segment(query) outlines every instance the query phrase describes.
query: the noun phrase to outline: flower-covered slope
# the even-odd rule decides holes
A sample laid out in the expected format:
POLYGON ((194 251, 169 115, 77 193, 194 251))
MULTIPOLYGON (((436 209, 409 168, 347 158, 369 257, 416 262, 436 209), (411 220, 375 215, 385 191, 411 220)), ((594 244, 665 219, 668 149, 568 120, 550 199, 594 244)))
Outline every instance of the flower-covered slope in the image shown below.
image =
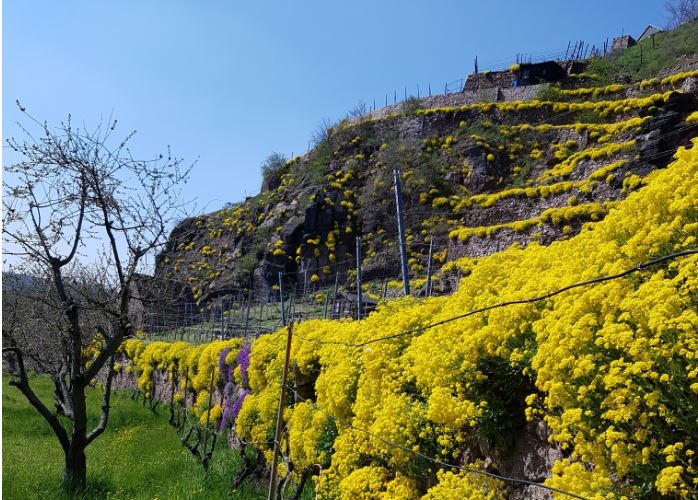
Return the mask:
MULTIPOLYGON (((291 355, 294 370, 313 382, 314 400, 290 399, 284 417, 289 432, 283 449, 293 464, 294 477, 318 463, 322 469, 316 480, 317 493, 324 498, 505 498, 510 484, 437 465, 423 455, 448 463, 498 471, 515 444, 512 439, 527 420, 548 424, 551 445, 560 446, 562 453, 545 483, 590 498, 693 497, 698 495, 698 473, 695 461, 698 442, 698 255, 685 256, 614 280, 565 292, 546 300, 491 310, 411 334, 358 347, 347 346, 444 320, 491 304, 531 297, 598 276, 613 274, 647 260, 698 246, 698 138, 689 149, 681 148, 668 168, 649 173, 640 188, 610 208, 602 221, 586 224, 576 236, 544 246, 534 242, 523 248, 517 245, 487 257, 454 261, 465 274, 455 295, 424 300, 404 299, 387 303, 363 321, 307 321, 295 326, 291 355)), ((236 422, 237 435, 256 444, 270 461, 285 342, 284 330, 254 340, 245 375, 236 367, 236 382, 247 389, 236 422)), ((239 341, 199 346, 149 344, 134 339, 125 345, 130 368, 140 374, 139 384, 147 390, 153 369, 189 369, 193 392, 207 392, 205 382, 218 367, 221 350, 231 349, 224 361, 235 366, 239 341)))
POLYGON ((251 287, 259 294, 276 283, 279 269, 286 272, 289 280, 312 278, 311 288, 334 282, 335 272, 345 273, 354 267, 354 237, 362 236, 362 265, 366 276, 395 276, 399 258, 393 188, 393 169, 400 168, 404 195, 409 266, 412 278, 424 278, 430 241, 435 243, 434 265, 437 269, 459 257, 488 255, 515 243, 547 243, 577 234, 583 222, 602 219, 616 201, 639 187, 645 174, 663 165, 663 155, 686 141, 685 117, 698 108, 698 102, 679 98, 682 82, 698 76, 695 72, 679 74, 629 89, 622 85, 574 89, 575 95, 558 94, 551 99, 476 104, 447 108, 409 109, 383 118, 341 122, 330 128, 314 149, 277 167, 262 193, 225 209, 182 222, 173 233, 157 265, 157 277, 179 280, 203 306, 222 294, 251 287), (654 134, 671 135, 678 129, 676 143, 648 148, 654 134))

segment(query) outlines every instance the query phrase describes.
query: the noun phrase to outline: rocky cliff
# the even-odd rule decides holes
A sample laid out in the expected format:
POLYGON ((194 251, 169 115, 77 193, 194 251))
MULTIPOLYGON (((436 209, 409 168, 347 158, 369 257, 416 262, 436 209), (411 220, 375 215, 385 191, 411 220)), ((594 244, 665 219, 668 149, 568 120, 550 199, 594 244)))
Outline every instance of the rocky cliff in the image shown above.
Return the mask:
MULTIPOLYGON (((585 222, 601 220, 617 201, 642 185, 643 179, 650 171, 665 166, 678 146, 687 144, 694 131, 684 123, 688 115, 697 110, 696 84, 698 73, 687 71, 637 83, 589 86, 589 78, 579 79, 585 86, 539 87, 536 100, 529 94, 515 95, 529 100, 458 104, 452 96, 451 106, 429 107, 433 100, 408 100, 400 107, 339 123, 325 130, 314 148, 266 173, 261 193, 217 212, 184 220, 173 230, 166 249, 157 258, 156 277, 179 281, 191 288, 195 300, 203 303, 250 287, 259 293, 276 285, 281 270, 287 286, 295 282, 332 283, 337 272, 350 281, 355 263, 355 236, 361 236, 364 280, 399 275, 399 255, 393 174, 398 169, 402 180, 411 279, 424 277, 430 240, 434 245, 433 262, 437 270, 456 258, 485 256, 514 244, 526 245, 534 240, 544 244, 576 234, 585 222)), ((448 267, 438 276, 441 290, 449 290, 448 267)))

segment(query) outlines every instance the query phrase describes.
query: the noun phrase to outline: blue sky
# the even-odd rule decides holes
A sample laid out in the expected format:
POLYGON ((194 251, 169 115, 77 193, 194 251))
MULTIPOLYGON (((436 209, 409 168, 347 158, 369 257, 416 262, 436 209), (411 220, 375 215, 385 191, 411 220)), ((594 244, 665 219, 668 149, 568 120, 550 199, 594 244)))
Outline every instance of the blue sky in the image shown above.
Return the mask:
MULTIPOLYGON (((561 2, 557 1, 458 1, 246 2, 203 0, 98 1, 90 0, 7 0, 3 3, 3 139, 17 134, 16 98, 36 117, 53 123, 72 113, 75 121, 96 124, 102 115, 115 114, 123 134, 137 128, 134 151, 147 158, 171 145, 175 155, 199 161, 185 190, 186 198, 197 200, 198 208, 211 210, 259 191, 261 162, 274 150, 289 155, 304 153, 312 132, 324 118, 337 121, 359 102, 384 104, 386 94, 416 94, 418 84, 423 94, 431 83, 433 93, 470 72, 477 54, 481 69, 508 67, 518 52, 539 55, 564 51, 570 39, 597 43, 624 32, 638 36, 648 23, 664 26, 666 18, 662 0, 561 2)), ((2 162, 13 161, 5 148, 2 162)))

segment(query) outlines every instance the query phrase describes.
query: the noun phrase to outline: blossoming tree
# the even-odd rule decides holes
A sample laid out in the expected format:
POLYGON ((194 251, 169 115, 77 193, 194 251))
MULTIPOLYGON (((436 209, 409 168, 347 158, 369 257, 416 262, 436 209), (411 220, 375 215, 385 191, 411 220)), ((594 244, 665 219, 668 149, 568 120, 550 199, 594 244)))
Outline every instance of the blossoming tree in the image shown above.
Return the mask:
POLYGON ((177 188, 191 169, 169 153, 150 160, 135 160, 128 147, 134 131, 121 140, 114 140, 116 120, 101 123, 92 129, 74 126, 69 118, 54 128, 33 118, 18 104, 28 126, 23 128, 24 138, 7 140, 10 152, 18 161, 5 169, 3 208, 3 230, 6 256, 10 257, 16 274, 27 278, 34 286, 15 286, 11 291, 16 300, 3 302, 3 309, 17 319, 3 326, 3 353, 13 370, 11 385, 16 386, 49 424, 65 455, 64 483, 71 487, 84 487, 86 480, 86 449, 106 428, 109 416, 112 369, 116 352, 123 340, 134 333, 132 305, 138 294, 134 281, 146 258, 165 242, 167 225, 181 208, 177 188), (55 388, 55 411, 51 410, 36 396, 28 376, 28 370, 44 371, 52 377, 55 388), (89 430, 86 389, 95 383, 100 372, 103 380, 101 410, 96 426, 89 430))

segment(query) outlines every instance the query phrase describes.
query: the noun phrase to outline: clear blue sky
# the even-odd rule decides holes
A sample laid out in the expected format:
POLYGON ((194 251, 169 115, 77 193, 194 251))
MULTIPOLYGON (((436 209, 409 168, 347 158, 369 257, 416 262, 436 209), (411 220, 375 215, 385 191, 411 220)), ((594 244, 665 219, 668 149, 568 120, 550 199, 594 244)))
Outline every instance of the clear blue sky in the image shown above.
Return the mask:
MULTIPOLYGON (((569 40, 585 40, 593 44, 623 32, 638 36, 648 23, 664 26, 666 18, 662 0, 564 2, 559 0, 499 1, 313 1, 241 2, 205 0, 96 1, 92 0, 6 0, 3 5, 3 138, 17 134, 15 99, 19 99, 35 117, 54 122, 72 113, 74 119, 91 125, 113 110, 123 133, 136 128, 135 151, 146 157, 170 146, 179 157, 200 160, 184 193, 202 208, 215 209, 259 191, 261 162, 274 150, 288 155, 304 153, 313 130, 325 117, 336 121, 359 102, 384 104, 386 94, 425 91, 430 82, 434 92, 471 71, 477 54, 481 69, 507 67, 518 52, 536 55, 565 51, 569 40)), ((12 161, 5 148, 4 162, 12 161)))

